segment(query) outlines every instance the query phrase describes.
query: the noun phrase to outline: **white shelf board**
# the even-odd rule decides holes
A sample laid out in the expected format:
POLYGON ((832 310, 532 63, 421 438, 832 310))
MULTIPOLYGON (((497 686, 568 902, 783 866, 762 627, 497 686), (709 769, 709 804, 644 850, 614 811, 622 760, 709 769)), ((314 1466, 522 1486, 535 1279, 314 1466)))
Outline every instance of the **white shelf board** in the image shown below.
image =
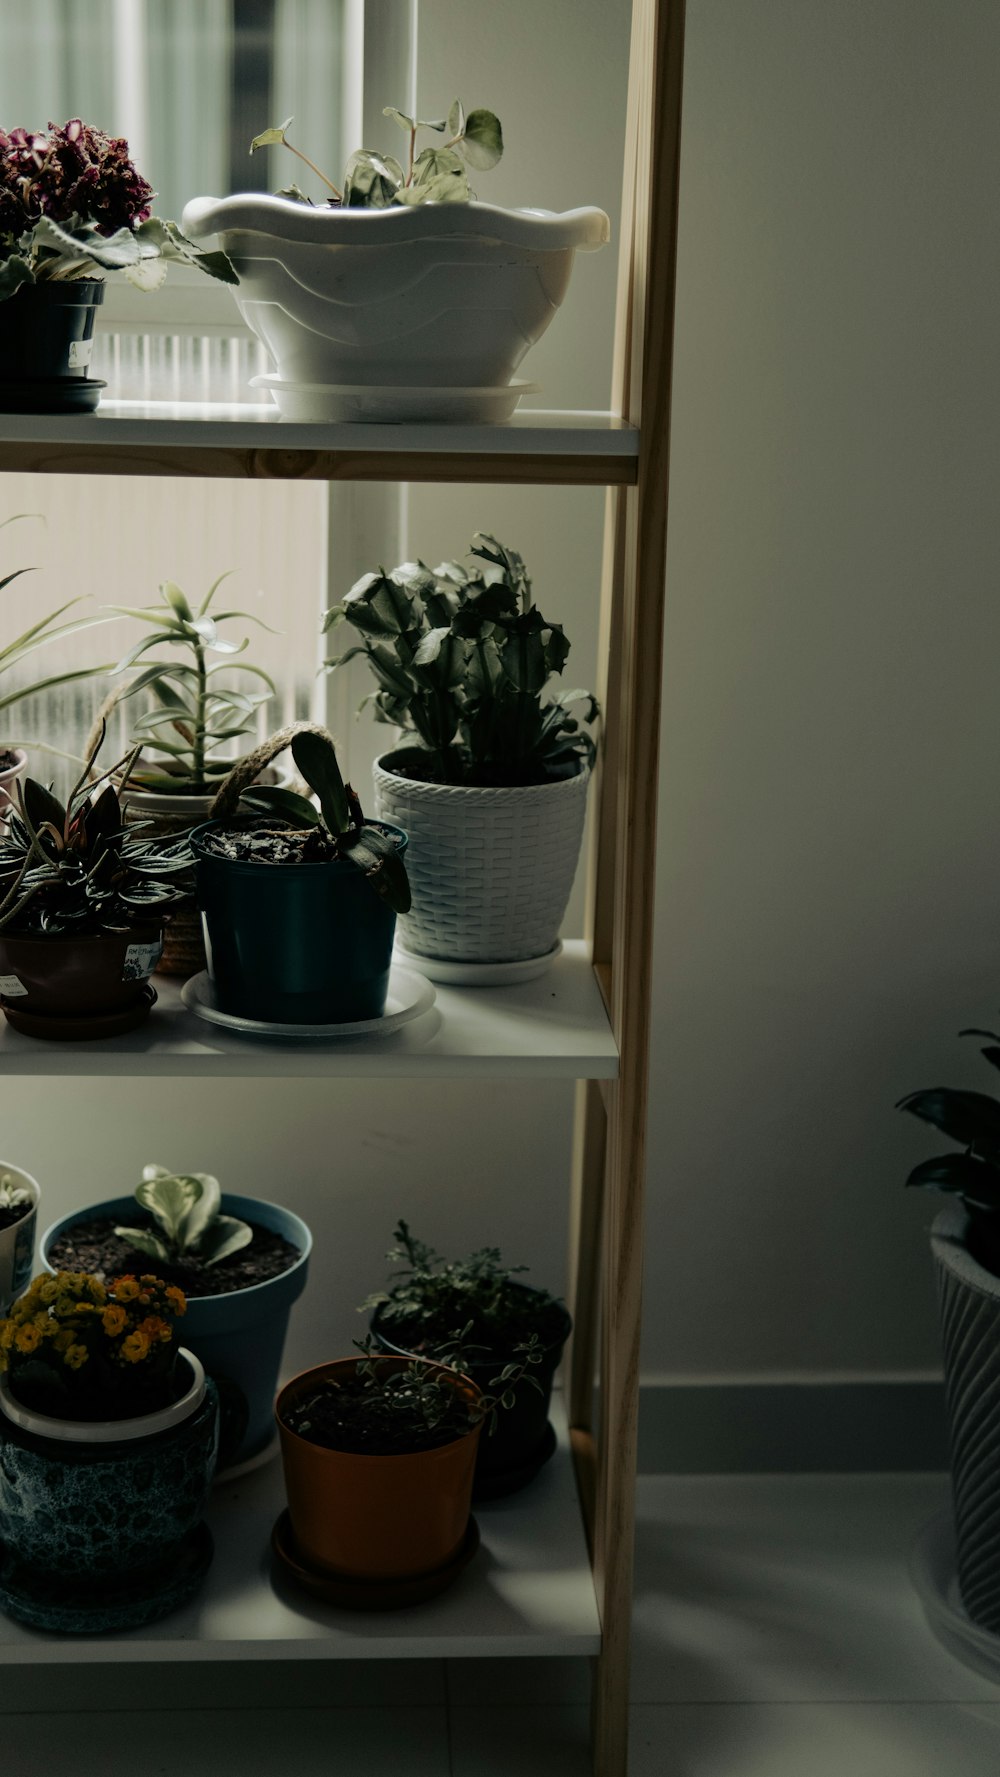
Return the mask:
POLYGON ((335 1610, 271 1577, 270 1529, 285 1504, 280 1459, 238 1482, 218 1486, 208 1515, 217 1551, 202 1592, 183 1609, 146 1628, 97 1637, 51 1636, 28 1630, 0 1615, 0 1664, 234 1660, 375 1659, 593 1655, 600 1651, 599 1618, 577 1498, 561 1398, 554 1396, 552 1416, 559 1438, 558 1453, 523 1493, 474 1508, 481 1533, 481 1549, 451 1590, 426 1604, 395 1612, 357 1613, 335 1610))
POLYGON ((546 974, 521 985, 484 988, 436 987, 435 1004, 427 1013, 388 1035, 316 1044, 265 1042, 234 1036, 187 1012, 181 1004, 179 985, 166 977, 153 978, 159 1001, 145 1024, 123 1036, 88 1042, 51 1042, 20 1035, 4 1022, 0 1031, 0 1077, 95 1076, 322 1078, 341 1077, 554 1078, 614 1078, 619 1070, 617 1049, 584 940, 570 940, 546 974))
POLYGON ((0 414, 0 443, 33 445, 171 447, 320 452, 447 454, 612 456, 627 460, 638 456, 639 430, 616 416, 602 411, 521 410, 505 425, 434 423, 303 423, 282 419, 273 404, 117 401, 104 398, 94 414, 0 414))

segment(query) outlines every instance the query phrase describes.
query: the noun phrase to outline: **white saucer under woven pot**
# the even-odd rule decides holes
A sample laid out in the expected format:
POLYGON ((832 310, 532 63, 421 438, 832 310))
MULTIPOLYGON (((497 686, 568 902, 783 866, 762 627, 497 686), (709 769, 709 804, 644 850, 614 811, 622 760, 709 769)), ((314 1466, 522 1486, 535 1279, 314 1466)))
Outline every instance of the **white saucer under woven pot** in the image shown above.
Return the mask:
POLYGON ((401 749, 383 756, 374 766, 375 816, 400 825, 408 834, 407 868, 413 899, 411 912, 397 920, 397 939, 420 967, 428 959, 495 964, 555 956, 560 927, 575 877, 584 824, 589 771, 548 784, 508 788, 474 788, 436 784, 401 776, 387 767, 413 749, 401 749))

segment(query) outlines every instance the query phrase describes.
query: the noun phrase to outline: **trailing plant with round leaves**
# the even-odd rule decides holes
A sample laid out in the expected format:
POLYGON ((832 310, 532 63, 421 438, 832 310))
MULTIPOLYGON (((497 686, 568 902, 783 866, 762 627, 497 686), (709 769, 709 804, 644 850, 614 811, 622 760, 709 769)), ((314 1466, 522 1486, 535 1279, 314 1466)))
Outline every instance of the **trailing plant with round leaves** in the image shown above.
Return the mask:
POLYGON ((221 636, 219 627, 228 622, 252 623, 276 633, 256 615, 236 609, 210 613, 211 602, 225 578, 223 574, 210 587, 195 611, 180 587, 168 581, 159 585, 160 602, 144 607, 108 606, 110 611, 139 620, 153 632, 134 644, 111 670, 113 675, 124 675, 143 662, 129 683, 107 701, 118 704, 146 693, 152 704, 133 720, 128 743, 142 749, 141 760, 128 781, 132 787, 162 793, 203 795, 212 793, 234 764, 233 757, 220 757, 218 749, 234 741, 246 741, 254 732, 257 713, 276 689, 270 675, 253 663, 234 660, 249 647, 249 637, 238 642, 221 636), (162 659, 160 649, 182 649, 182 657, 162 659), (225 657, 212 663, 212 654, 225 657))
POLYGON ((471 542, 471 565, 447 561, 431 571, 422 561, 366 574, 324 618, 324 634, 346 622, 362 636, 359 644, 325 663, 333 671, 357 657, 365 657, 378 687, 368 699, 377 720, 412 733, 426 751, 426 776, 438 782, 483 787, 545 783, 574 776, 595 759, 595 742, 584 725, 597 719, 598 706, 591 693, 571 689, 542 701, 547 682, 564 667, 571 647, 561 626, 548 621, 532 602, 532 586, 522 557, 489 534, 477 533, 471 542), (586 706, 581 719, 572 710, 580 701, 586 706))
POLYGON ((221 1189, 218 1180, 210 1174, 180 1175, 150 1163, 143 1168, 143 1178, 135 1193, 138 1205, 147 1211, 156 1226, 152 1229, 116 1225, 114 1234, 128 1241, 133 1248, 163 1264, 176 1266, 192 1259, 207 1267, 215 1264, 247 1246, 253 1239, 253 1229, 240 1219, 220 1213, 221 1189))
POLYGON ((150 206, 155 195, 130 158, 129 144, 75 118, 63 125, 49 124, 46 131, 0 130, 0 302, 24 285, 99 276, 120 270, 131 283, 144 290, 159 288, 166 273, 166 261, 173 260, 191 265, 224 282, 236 284, 238 277, 224 252, 203 253, 182 234, 176 223, 152 216, 150 206))
MULTIPOLYGON (((364 148, 351 153, 339 188, 308 156, 290 142, 287 132, 293 118, 254 137, 249 153, 278 144, 289 149, 315 173, 331 193, 328 203, 340 207, 379 209, 433 203, 469 202, 472 197, 467 169, 490 170, 503 155, 503 136, 499 119, 490 111, 479 107, 467 113, 456 98, 446 119, 426 120, 414 118, 391 106, 383 108, 383 115, 394 120, 409 138, 406 169, 391 155, 364 148), (445 143, 416 150, 416 137, 421 129, 449 136, 445 143)), ((277 194, 307 204, 312 201, 294 185, 277 194)))
POLYGON ((127 777, 135 755, 90 781, 103 736, 103 729, 65 806, 48 788, 30 778, 14 784, 7 833, 0 841, 0 929, 17 935, 90 936, 122 932, 158 916, 162 909, 185 899, 192 891, 193 861, 186 834, 162 838, 146 837, 146 823, 127 825, 118 793, 111 780, 117 776, 127 777))
MULTIPOLYGON (((973 1243, 982 1262, 1000 1275, 1000 1100, 982 1092, 960 1088, 938 1087, 912 1092, 898 1101, 897 1108, 907 1111, 959 1144, 961 1151, 931 1157, 914 1167, 905 1182, 909 1186, 935 1190, 961 1199, 969 1216, 973 1243)), ((980 1052, 989 1065, 1000 1070, 1000 1033, 971 1027, 958 1034, 988 1040, 980 1052)))
POLYGON ((317 724, 300 723, 281 731, 236 766, 217 796, 212 812, 224 831, 207 835, 205 845, 224 856, 229 838, 224 825, 238 806, 245 813, 267 817, 248 831, 235 829, 234 843, 262 862, 327 862, 341 858, 359 870, 374 893, 396 913, 408 913, 412 901, 405 865, 395 838, 381 827, 366 820, 357 794, 342 778, 333 737, 317 724), (252 783, 253 777, 288 745, 300 774, 318 800, 318 808, 307 798, 285 788, 252 783))

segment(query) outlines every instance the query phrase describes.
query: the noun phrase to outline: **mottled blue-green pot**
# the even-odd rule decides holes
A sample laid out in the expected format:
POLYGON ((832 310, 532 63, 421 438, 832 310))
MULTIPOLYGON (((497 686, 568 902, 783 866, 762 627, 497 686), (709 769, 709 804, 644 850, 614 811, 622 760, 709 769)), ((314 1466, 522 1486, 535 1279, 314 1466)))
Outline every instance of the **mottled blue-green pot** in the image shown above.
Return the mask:
POLYGON ((59 1441, 13 1422, 0 1412, 0 1608, 35 1627, 71 1632, 101 1632, 152 1620, 191 1596, 206 1572, 212 1548, 202 1520, 213 1477, 218 1447, 218 1406, 215 1385, 206 1380, 203 1394, 181 1422, 147 1436, 118 1442, 59 1441))

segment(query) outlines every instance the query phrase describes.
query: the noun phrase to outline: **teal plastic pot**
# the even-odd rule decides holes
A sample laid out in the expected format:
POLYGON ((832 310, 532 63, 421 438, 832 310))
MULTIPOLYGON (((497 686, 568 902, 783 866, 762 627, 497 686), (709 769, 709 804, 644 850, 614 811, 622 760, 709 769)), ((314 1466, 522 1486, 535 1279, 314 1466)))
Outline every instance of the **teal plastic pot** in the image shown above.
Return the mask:
MULTIPOLYGON (((196 858, 196 892, 202 913, 208 964, 221 1010, 256 1021, 283 1023, 347 1023, 381 1017, 386 1002, 396 917, 369 885, 360 869, 348 862, 273 865, 230 861, 207 851, 203 840, 210 831, 239 827, 238 822, 212 822, 196 829, 190 841, 196 858)), ((380 822, 382 830, 397 838, 401 853, 408 839, 400 828, 380 822)))
MULTIPOLYGON (((291 1308, 305 1287, 313 1236, 304 1221, 279 1205, 247 1196, 222 1193, 221 1211, 271 1230, 299 1249, 300 1257, 287 1271, 262 1283, 231 1293, 189 1299, 185 1315, 178 1325, 178 1338, 199 1358, 218 1389, 220 1408, 220 1467, 225 1468, 247 1461, 261 1452, 274 1439, 273 1407, 291 1308)), ((41 1257, 46 1269, 54 1271, 49 1255, 56 1241, 78 1221, 107 1218, 117 1224, 134 1224, 138 1212, 134 1196, 123 1196, 80 1209, 52 1224, 42 1236, 41 1257)), ((144 1267, 155 1272, 157 1262, 146 1258, 144 1267)))

